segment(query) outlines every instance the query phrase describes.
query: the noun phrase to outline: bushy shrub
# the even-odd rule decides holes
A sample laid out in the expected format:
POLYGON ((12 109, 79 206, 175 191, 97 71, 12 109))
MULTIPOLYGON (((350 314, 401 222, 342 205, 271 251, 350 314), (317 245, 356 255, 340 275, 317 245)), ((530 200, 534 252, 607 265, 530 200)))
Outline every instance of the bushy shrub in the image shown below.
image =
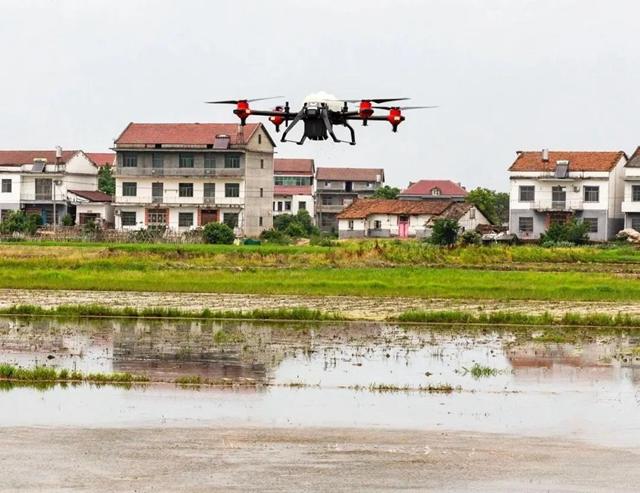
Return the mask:
POLYGON ((588 232, 589 226, 582 221, 573 219, 565 223, 555 222, 550 225, 546 232, 541 235, 540 242, 543 245, 553 243, 557 244, 561 242, 570 243, 576 245, 587 243, 589 241, 588 236, 588 232))
POLYGON ((284 232, 274 229, 268 229, 270 230, 265 230, 260 234, 260 239, 267 242, 277 244, 289 244, 292 242, 292 238, 284 232))
POLYGON ((324 233, 313 235, 310 238, 310 244, 316 246, 321 246, 332 247, 337 245, 336 239, 335 235, 324 233))
POLYGON ((481 242, 481 235, 477 232, 473 230, 469 230, 464 232, 461 236, 461 241, 463 245, 479 245, 481 242))
POLYGON ((295 237, 310 237, 311 235, 318 234, 319 232, 318 228, 313 225, 313 220, 307 210, 299 210, 297 214, 282 214, 274 217, 273 222, 273 229, 285 233, 290 236, 295 237))
POLYGON ((231 244, 235 241, 235 236, 232 228, 223 223, 212 222, 207 224, 203 229, 203 237, 205 242, 213 244, 231 244))
POLYGON ((453 219, 436 219, 433 224, 432 233, 430 240, 434 244, 444 246, 451 246, 455 244, 457 240, 460 227, 457 221, 453 219))
POLYGON ((68 226, 66 227, 72 226, 75 224, 75 220, 74 217, 67 213, 62 217, 62 221, 61 221, 63 226, 68 226))
POLYGON ((0 230, 3 234, 18 233, 33 235, 42 224, 42 219, 40 215, 36 214, 27 214, 22 211, 15 211, 10 213, 0 225, 0 230))

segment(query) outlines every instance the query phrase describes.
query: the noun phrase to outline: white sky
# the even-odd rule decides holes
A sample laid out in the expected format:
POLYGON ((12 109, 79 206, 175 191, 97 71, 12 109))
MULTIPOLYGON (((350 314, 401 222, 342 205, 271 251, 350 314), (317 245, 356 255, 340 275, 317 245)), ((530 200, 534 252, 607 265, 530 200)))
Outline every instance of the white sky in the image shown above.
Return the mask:
POLYGON ((421 178, 451 178, 471 188, 481 186, 507 190, 507 169, 519 149, 633 150, 640 141, 637 119, 640 100, 640 2, 571 0, 311 1, 276 0, 208 1, 49 1, 1 0, 0 5, 0 149, 65 147, 104 152, 129 121, 147 122, 236 121, 231 108, 205 105, 204 100, 285 95, 295 107, 308 93, 324 90, 343 98, 412 96, 410 104, 439 105, 439 109, 410 112, 396 135, 385 122, 365 128, 356 125, 357 147, 326 142, 307 145, 281 144, 276 149, 280 157, 313 157, 317 165, 384 166, 388 183, 400 186, 421 178))

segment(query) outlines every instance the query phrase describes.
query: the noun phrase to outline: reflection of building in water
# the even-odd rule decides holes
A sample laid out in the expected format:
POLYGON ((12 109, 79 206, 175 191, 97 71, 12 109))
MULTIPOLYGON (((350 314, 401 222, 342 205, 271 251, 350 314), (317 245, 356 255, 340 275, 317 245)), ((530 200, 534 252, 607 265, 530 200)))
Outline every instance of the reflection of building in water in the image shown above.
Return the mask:
POLYGON ((640 360, 634 364, 632 360, 623 356, 628 353, 634 342, 627 336, 617 336, 604 341, 595 342, 571 343, 544 343, 532 341, 509 347, 506 352, 507 357, 514 370, 514 376, 525 378, 536 377, 543 371, 556 377, 590 380, 597 378, 607 380, 619 380, 623 378, 628 378, 635 383, 640 383, 640 360))
POLYGON ((250 378, 260 380, 268 379, 272 369, 280 363, 285 355, 270 343, 271 332, 269 328, 256 325, 230 321, 180 320, 120 320, 113 320, 114 348, 113 370, 148 374, 153 380, 154 375, 167 379, 172 379, 181 375, 198 375, 212 379, 225 378, 237 379, 242 378, 250 378))

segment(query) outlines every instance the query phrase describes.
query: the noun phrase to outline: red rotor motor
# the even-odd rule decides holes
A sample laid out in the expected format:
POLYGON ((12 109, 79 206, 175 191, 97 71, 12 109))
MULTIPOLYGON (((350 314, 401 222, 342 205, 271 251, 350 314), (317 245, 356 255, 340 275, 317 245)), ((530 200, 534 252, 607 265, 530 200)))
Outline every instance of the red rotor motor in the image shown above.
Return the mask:
POLYGON ((236 109, 233 112, 239 117, 241 121, 241 125, 245 125, 246 120, 251 112, 248 100, 238 100, 236 109))
MULTIPOLYGON (((279 115, 275 116, 270 116, 269 119, 275 126, 276 130, 276 132, 279 132, 279 128, 280 126, 284 121, 284 117, 279 115)), ((282 106, 279 106, 275 107, 274 111, 284 113, 284 109, 282 106)))
POLYGON ((371 101, 367 100, 361 100, 359 107, 359 115, 363 122, 364 127, 367 125, 367 121, 373 114, 373 110, 371 101))
POLYGON ((401 109, 397 107, 393 107, 389 109, 389 114, 386 119, 391 123, 393 132, 397 132, 397 128, 400 123, 406 119, 402 116, 401 109))

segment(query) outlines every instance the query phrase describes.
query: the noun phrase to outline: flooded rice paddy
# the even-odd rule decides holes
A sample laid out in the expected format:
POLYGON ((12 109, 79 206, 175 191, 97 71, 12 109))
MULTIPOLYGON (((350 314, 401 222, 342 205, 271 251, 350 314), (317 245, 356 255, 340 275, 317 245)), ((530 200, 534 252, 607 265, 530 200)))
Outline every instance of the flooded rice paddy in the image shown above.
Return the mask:
POLYGON ((41 365, 87 372, 127 372, 148 375, 154 384, 131 387, 80 385, 14 386, 5 382, 0 393, 0 426, 53 426, 76 427, 236 426, 382 428, 503 433, 520 436, 569 438, 603 445, 637 448, 640 443, 640 332, 573 332, 548 334, 543 328, 517 331, 396 325, 383 323, 299 323, 281 324, 260 322, 105 319, 68 322, 52 318, 1 318, 0 323, 0 362, 27 367, 41 365), (234 384, 229 388, 175 385, 176 378, 195 377, 234 384))

